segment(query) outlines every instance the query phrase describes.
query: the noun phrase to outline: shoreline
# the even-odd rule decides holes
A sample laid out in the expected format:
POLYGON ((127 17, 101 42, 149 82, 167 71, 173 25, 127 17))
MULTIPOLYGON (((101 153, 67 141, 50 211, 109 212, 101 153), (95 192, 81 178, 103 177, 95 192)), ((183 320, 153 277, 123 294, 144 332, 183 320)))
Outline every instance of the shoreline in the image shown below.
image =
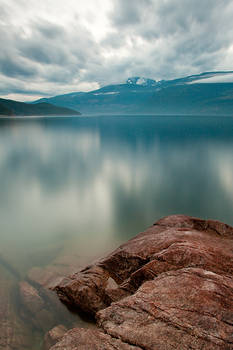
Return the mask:
POLYGON ((86 330, 78 327, 69 331, 49 350, 59 350, 70 344, 77 344, 71 349, 90 348, 101 349, 104 343, 107 349, 151 349, 171 349, 190 346, 194 349, 225 349, 231 349, 233 329, 232 323, 233 319, 233 228, 221 222, 210 220, 206 220, 180 215, 175 215, 160 219, 152 226, 121 246, 106 257, 74 274, 64 279, 54 288, 61 300, 71 308, 78 308, 87 313, 95 316, 99 330, 86 330))

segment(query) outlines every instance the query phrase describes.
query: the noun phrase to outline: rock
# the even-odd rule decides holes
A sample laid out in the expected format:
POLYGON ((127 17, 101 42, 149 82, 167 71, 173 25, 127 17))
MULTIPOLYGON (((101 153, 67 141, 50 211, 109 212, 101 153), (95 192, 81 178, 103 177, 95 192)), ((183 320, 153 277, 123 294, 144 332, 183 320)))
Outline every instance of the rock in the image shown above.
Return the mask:
POLYGON ((0 321, 0 350, 31 350, 33 345, 31 337, 28 328, 23 321, 22 321, 17 313, 17 308, 14 301, 13 293, 16 289, 16 286, 14 280, 11 275, 6 270, 1 267, 0 270, 0 321))
POLYGON ((35 314, 39 312, 44 306, 45 308, 45 304, 43 300, 40 296, 37 290, 27 282, 25 281, 23 281, 19 283, 19 291, 21 299, 22 302, 27 310, 33 314, 35 314))
POLYGON ((55 327, 48 332, 46 334, 44 338, 44 350, 48 350, 59 341, 61 340, 61 339, 67 331, 67 329, 66 327, 62 325, 59 325, 55 327))
POLYGON ((116 301, 120 300, 125 297, 131 294, 125 290, 119 287, 115 281, 110 277, 109 277, 107 281, 107 284, 104 291, 106 300, 107 300, 111 303, 112 301, 116 301))
POLYGON ((175 271, 171 271, 162 274, 153 280, 144 283, 134 295, 124 299, 97 313, 98 324, 109 334, 114 337, 120 338, 124 342, 142 347, 144 349, 150 349, 161 350, 165 348, 170 349, 179 348, 179 344, 182 344, 182 349, 233 349, 233 280, 207 270, 194 268, 185 268, 175 271))
POLYGON ((98 266, 92 266, 83 270, 79 273, 74 274, 71 278, 64 279, 59 285, 59 290, 56 286, 56 290, 61 299, 66 303, 73 306, 77 306, 83 311, 95 314, 99 310, 106 307, 108 304, 106 299, 105 290, 109 278, 109 274, 102 268, 98 266), (58 293, 62 290, 66 290, 66 293, 58 293))
POLYGON ((108 335, 101 332, 97 330, 93 330, 81 328, 74 328, 65 334, 61 341, 55 345, 49 350, 65 350, 63 349, 72 350, 130 350, 143 350, 139 348, 125 343, 118 339, 114 339, 108 335))
POLYGON ((62 279, 66 276, 70 274, 74 274, 81 266, 85 266, 84 264, 85 258, 73 254, 69 256, 60 254, 57 258, 50 262, 50 264, 44 267, 34 267, 30 269, 27 275, 28 281, 34 285, 41 286, 45 288, 52 288, 59 284, 62 279))
POLYGON ((27 324, 40 332, 47 332, 58 324, 64 324, 69 328, 80 326, 81 327, 86 325, 87 323, 92 322, 91 327, 93 325, 96 329, 96 325, 93 323, 93 319, 87 318, 86 315, 80 316, 72 312, 68 311, 64 304, 62 304, 55 293, 47 288, 52 285, 53 285, 54 281, 59 282, 65 277, 57 277, 58 266, 55 270, 56 272, 54 277, 51 269, 52 265, 44 268, 33 267, 27 275, 28 281, 20 282, 19 286, 21 301, 20 316, 27 324))
POLYGON ((87 312, 95 314, 97 310, 104 308, 111 303, 106 292, 108 284, 108 279, 112 278, 119 287, 118 290, 119 294, 124 296, 128 293, 133 293, 145 280, 152 279, 161 273, 169 270, 178 269, 185 267, 203 267, 212 271, 227 274, 233 272, 231 247, 232 245, 233 229, 224 224, 213 221, 209 221, 183 216, 172 216, 161 220, 146 231, 137 236, 121 246, 115 251, 104 259, 96 263, 65 279, 54 288, 57 292, 61 300, 72 306, 75 305, 87 312), (84 288, 88 288, 88 294, 84 293, 84 288))
POLYGON ((21 302, 20 308, 19 308, 22 319, 30 326, 40 331, 46 332, 56 325, 59 322, 63 321, 67 315, 67 311, 64 307, 59 301, 56 295, 52 292, 40 286, 35 287, 31 285, 26 281, 21 281, 19 284, 19 294, 21 302))
MULTIPOLYGON (((61 300, 71 306, 82 310, 96 316, 98 324, 112 339, 118 338, 125 344, 148 350, 193 349, 220 349, 229 350, 233 348, 233 228, 225 224, 216 221, 206 220, 180 215, 176 215, 161 219, 148 229, 121 246, 105 258, 71 276, 66 278, 54 288, 61 300)), ((91 337, 82 347, 96 349, 95 342, 91 337)), ((76 329, 70 333, 74 339, 80 331, 76 329)))
POLYGON ((45 309, 40 310, 36 316, 36 325, 37 325, 39 329, 44 330, 42 331, 47 332, 49 328, 50 329, 55 326, 56 322, 55 316, 52 312, 45 309))
POLYGON ((21 301, 21 315, 23 319, 24 317, 25 322, 31 325, 39 330, 43 330, 45 332, 52 328, 57 322, 55 318, 57 317, 51 308, 50 301, 47 296, 49 293, 49 291, 44 290, 41 288, 37 289, 24 280, 19 283, 19 293, 21 301))
POLYGON ((56 272, 49 267, 46 268, 34 267, 30 269, 27 275, 28 280, 33 284, 47 288, 52 288, 64 278, 64 275, 61 274, 56 272))

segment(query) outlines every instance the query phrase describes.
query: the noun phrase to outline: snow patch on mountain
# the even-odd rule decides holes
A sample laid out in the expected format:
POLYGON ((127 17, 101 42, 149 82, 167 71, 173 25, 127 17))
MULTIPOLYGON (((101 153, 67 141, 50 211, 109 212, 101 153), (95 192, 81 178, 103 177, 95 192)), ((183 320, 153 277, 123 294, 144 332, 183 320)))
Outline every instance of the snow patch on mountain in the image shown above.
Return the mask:
POLYGON ((158 83, 155 80, 142 77, 131 77, 127 79, 126 84, 130 85, 134 85, 149 86, 154 86, 158 83))
POLYGON ((103 92, 99 93, 94 93, 92 94, 96 96, 101 95, 112 95, 119 94, 119 92, 103 92))

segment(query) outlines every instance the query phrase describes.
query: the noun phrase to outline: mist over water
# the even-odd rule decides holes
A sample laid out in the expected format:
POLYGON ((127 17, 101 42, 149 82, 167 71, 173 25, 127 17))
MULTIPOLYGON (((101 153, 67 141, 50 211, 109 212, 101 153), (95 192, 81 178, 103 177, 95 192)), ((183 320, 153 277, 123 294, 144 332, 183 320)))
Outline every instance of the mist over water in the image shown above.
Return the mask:
POLYGON ((75 254, 87 262, 114 248, 134 235, 146 228, 162 216, 173 214, 183 214, 220 220, 233 226, 233 119, 229 117, 137 117, 109 117, 100 117, 5 119, 0 120, 0 236, 1 242, 0 257, 23 278, 32 267, 39 266, 44 267, 57 257, 75 254))

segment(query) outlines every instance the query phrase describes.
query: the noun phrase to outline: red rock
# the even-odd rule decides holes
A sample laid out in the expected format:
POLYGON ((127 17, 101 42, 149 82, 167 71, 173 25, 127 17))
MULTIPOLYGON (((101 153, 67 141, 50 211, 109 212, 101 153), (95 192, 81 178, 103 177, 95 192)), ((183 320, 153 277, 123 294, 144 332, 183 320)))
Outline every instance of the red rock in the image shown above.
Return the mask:
POLYGON ((97 313, 98 324, 109 334, 114 337, 120 338, 124 342, 139 346, 145 349, 163 350, 166 344, 166 349, 179 349, 180 344, 182 344, 182 349, 233 349, 233 282, 231 278, 225 277, 203 269, 191 268, 186 268, 175 271, 171 271, 162 274, 152 281, 145 282, 134 295, 124 299, 97 313))
POLYGON ((77 306, 85 312, 95 313, 108 305, 106 301, 104 292, 108 282, 109 274, 99 266, 94 266, 86 268, 79 273, 74 274, 71 278, 64 279, 59 285, 59 289, 56 289, 60 298, 68 304, 77 306), (60 295, 60 290, 66 290, 66 294, 62 293, 60 295))
POLYGON ((115 339, 104 333, 97 330, 93 330, 80 328, 74 328, 65 334, 61 341, 54 345, 50 350, 81 350, 143 350, 139 348, 122 342, 121 340, 115 339))
MULTIPOLYGON (((51 291, 46 290, 41 287, 37 289, 25 281, 19 282, 19 293, 21 300, 22 305, 21 310, 21 315, 25 322, 34 327, 45 332, 52 328, 57 322, 56 318, 59 314, 53 312, 53 309, 51 309, 51 304, 53 307, 53 299, 49 298, 51 291)), ((61 305, 58 306, 61 307, 61 305)))
POLYGON ((48 332, 46 334, 44 338, 44 350, 48 350, 59 341, 61 340, 61 339, 67 331, 67 329, 66 327, 62 325, 59 325, 55 327, 48 332))
POLYGON ((45 309, 43 309, 37 313, 36 318, 36 324, 38 327, 39 328, 45 332, 47 332, 49 328, 50 329, 55 326, 56 322, 55 316, 52 312, 45 309))
POLYGON ((120 338, 125 343, 140 347, 147 350, 194 349, 233 349, 233 289, 232 285, 233 265, 233 228, 220 222, 177 215, 164 218, 160 220, 147 230, 121 246, 105 258, 62 281, 55 288, 61 300, 72 306, 77 307, 88 313, 96 314, 99 326, 107 333, 114 338, 120 338))
POLYGON ((27 310, 33 314, 35 314, 40 311, 44 306, 45 308, 45 304, 43 300, 36 289, 29 284, 28 282, 24 281, 23 281, 19 283, 19 291, 21 299, 22 302, 27 310))

